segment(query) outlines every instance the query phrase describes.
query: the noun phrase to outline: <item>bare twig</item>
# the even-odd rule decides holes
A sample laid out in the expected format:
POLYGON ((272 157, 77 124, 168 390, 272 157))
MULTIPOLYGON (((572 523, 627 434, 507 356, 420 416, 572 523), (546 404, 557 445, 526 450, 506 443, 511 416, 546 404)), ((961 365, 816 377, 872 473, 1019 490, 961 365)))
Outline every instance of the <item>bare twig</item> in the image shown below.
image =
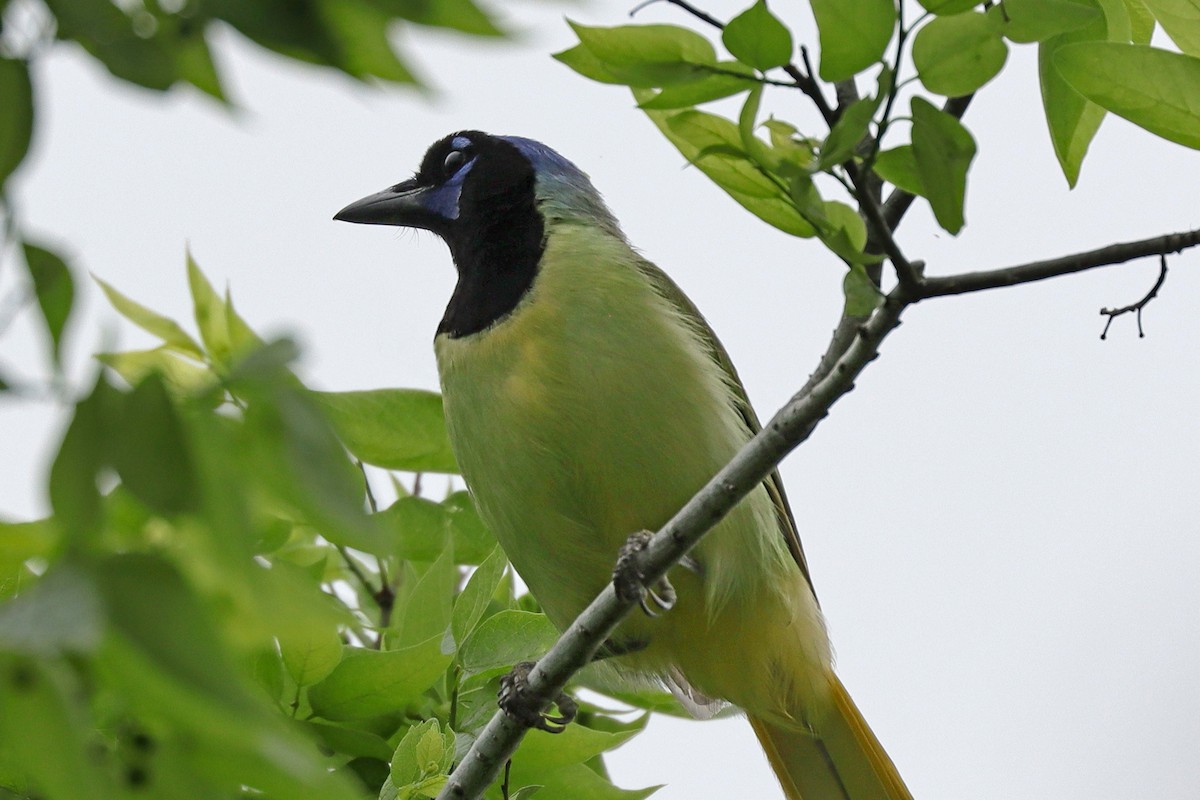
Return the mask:
POLYGON ((1100 338, 1105 341, 1110 325, 1115 317, 1130 312, 1136 312, 1137 325, 1139 338, 1145 338, 1142 326, 1142 310, 1150 301, 1156 297, 1164 282, 1168 271, 1167 263, 1165 254, 1160 254, 1160 270, 1159 275, 1155 283, 1148 293, 1139 301, 1127 306, 1115 309, 1102 308, 1099 313, 1108 317, 1100 338))
MULTIPOLYGON (((680 8, 704 22, 719 29, 724 29, 724 24, 704 11, 694 6, 685 0, 662 0, 662 1, 680 8)), ((630 10, 629 15, 631 17, 646 7, 660 1, 658 0, 646 0, 630 10)))
POLYGON ((816 73, 812 66, 807 46, 801 45, 800 52, 804 68, 803 72, 794 65, 790 63, 784 67, 785 72, 795 79, 799 88, 814 102, 826 123, 831 129, 836 123, 840 115, 840 111, 830 107, 819 85, 813 77, 816 73))
POLYGON ((944 277, 926 278, 921 282, 918 292, 920 299, 972 292, 1033 282, 1099 267, 1117 264, 1140 258, 1177 253, 1200 244, 1200 229, 1159 236, 1141 240, 1110 245, 1106 247, 1062 257, 997 269, 966 273, 944 277))

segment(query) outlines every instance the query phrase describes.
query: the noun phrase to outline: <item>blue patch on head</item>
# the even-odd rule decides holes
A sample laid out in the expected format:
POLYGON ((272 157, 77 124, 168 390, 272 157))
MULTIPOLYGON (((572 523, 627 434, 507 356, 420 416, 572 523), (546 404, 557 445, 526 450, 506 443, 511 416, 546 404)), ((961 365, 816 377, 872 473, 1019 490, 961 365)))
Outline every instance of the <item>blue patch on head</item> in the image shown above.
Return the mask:
POLYGON ((464 165, 446 182, 428 191, 425 195, 423 203, 425 209, 445 219, 454 220, 458 219, 460 212, 459 206, 462 186, 466 176, 476 163, 477 158, 473 158, 464 165))
POLYGON ((552 219, 569 220, 598 225, 623 238, 618 224, 586 174, 570 161, 553 149, 539 142, 527 138, 515 136, 496 137, 513 145, 528 159, 534 170, 536 181, 536 192, 543 214, 552 219))
POLYGON ((470 139, 464 136, 457 136, 451 140, 451 145, 454 150, 464 150, 469 147, 472 143, 470 139))

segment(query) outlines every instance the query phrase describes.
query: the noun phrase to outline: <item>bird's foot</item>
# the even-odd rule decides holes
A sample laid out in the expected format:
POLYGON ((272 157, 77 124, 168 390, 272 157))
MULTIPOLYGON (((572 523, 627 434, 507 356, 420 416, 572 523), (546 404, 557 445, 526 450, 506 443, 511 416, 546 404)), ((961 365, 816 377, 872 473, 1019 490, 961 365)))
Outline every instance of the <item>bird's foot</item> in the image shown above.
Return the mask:
MULTIPOLYGON (((631 535, 620 549, 613 575, 614 588, 619 598, 626 601, 636 600, 646 615, 656 617, 674 607, 677 598, 674 587, 664 575, 652 586, 647 586, 642 567, 643 553, 653 535, 652 531, 642 530, 631 535)), ((689 557, 685 557, 679 564, 693 571, 699 572, 699 565, 689 557)))
POLYGON ((509 716, 530 728, 535 728, 554 734, 562 733, 578 713, 578 705, 570 696, 560 691, 553 704, 558 708, 559 716, 549 715, 533 704, 528 695, 528 676, 535 662, 522 662, 515 665, 509 673, 501 678, 498 696, 498 706, 509 716))

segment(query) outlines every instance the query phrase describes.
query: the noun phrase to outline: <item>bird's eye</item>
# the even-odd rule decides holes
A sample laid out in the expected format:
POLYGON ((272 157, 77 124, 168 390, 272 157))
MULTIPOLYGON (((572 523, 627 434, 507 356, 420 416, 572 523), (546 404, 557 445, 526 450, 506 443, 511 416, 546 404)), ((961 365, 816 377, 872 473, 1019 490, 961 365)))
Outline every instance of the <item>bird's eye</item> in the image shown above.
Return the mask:
POLYGON ((460 150, 452 150, 446 157, 444 163, 444 170, 447 177, 452 175, 466 162, 466 155, 460 150))

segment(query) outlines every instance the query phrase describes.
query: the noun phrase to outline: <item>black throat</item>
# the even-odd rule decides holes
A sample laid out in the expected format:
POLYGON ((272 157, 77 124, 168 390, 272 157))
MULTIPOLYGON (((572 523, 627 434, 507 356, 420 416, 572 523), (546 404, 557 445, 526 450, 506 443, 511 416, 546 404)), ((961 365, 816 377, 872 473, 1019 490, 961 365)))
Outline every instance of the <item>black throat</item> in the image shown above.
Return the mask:
POLYGON ((544 249, 545 223, 536 203, 534 170, 528 160, 511 143, 488 136, 486 143, 479 142, 479 162, 465 181, 459 203, 459 217, 443 235, 449 245, 458 273, 458 281, 437 332, 457 338, 478 333, 509 315, 532 286, 544 249))

